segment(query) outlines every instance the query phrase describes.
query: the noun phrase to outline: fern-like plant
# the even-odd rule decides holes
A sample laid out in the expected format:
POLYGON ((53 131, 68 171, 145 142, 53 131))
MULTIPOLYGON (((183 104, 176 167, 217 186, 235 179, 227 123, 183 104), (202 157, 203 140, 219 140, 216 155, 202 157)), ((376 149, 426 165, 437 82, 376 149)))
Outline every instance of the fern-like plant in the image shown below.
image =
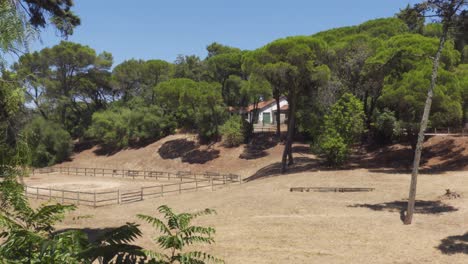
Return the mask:
POLYGON ((159 213, 163 214, 165 222, 155 217, 139 214, 138 218, 147 222, 161 232, 161 236, 157 237, 155 240, 165 253, 154 252, 149 250, 145 251, 150 261, 149 263, 156 264, 178 263, 185 264, 223 263, 224 261, 207 253, 198 251, 185 251, 186 247, 195 244, 210 244, 214 242, 215 228, 209 227, 195 226, 191 225, 192 220, 200 216, 216 213, 211 209, 206 209, 202 211, 194 213, 184 213, 176 214, 167 205, 163 205, 158 208, 159 213))
POLYGON ((30 206, 24 194, 22 185, 17 182, 14 177, 8 176, 0 184, 0 237, 3 241, 0 245, 0 264, 9 263, 19 264, 50 263, 84 264, 99 263, 103 264, 112 263, 143 263, 145 256, 141 248, 129 243, 142 234, 137 225, 132 223, 128 223, 120 227, 112 229, 102 234, 94 241, 90 241, 86 233, 80 230, 55 231, 54 225, 63 219, 65 213, 76 208, 72 205, 50 204, 41 205, 36 210, 30 206))

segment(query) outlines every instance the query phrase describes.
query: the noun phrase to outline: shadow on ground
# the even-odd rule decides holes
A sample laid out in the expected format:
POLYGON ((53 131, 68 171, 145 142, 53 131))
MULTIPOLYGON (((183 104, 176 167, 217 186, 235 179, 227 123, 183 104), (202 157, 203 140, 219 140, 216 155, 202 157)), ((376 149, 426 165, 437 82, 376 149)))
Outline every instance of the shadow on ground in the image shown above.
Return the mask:
POLYGON ((274 133, 256 133, 249 144, 244 147, 244 151, 239 156, 240 159, 244 159, 248 160, 261 158, 266 156, 269 154, 265 151, 276 146, 279 142, 279 140, 274 133))
MULTIPOLYGON (((319 162, 318 160, 305 157, 299 157, 294 159, 294 164, 289 166, 287 172, 284 174, 291 174, 303 172, 308 171, 316 171, 319 167, 319 162)), ((246 182, 260 179, 272 177, 282 175, 281 172, 281 162, 277 162, 269 165, 259 170, 251 176, 245 179, 246 182)))
MULTIPOLYGON (((369 150, 364 150, 359 153, 353 155, 346 167, 350 169, 360 168, 364 168, 368 169, 372 172, 387 173, 408 173, 411 169, 414 156, 414 152, 409 145, 395 145, 369 150)), ((440 173, 448 171, 464 170, 468 162, 468 158, 465 147, 458 143, 453 139, 447 139, 425 147, 421 159, 421 173, 440 173), (437 162, 430 161, 437 157, 437 162)))
MULTIPOLYGON (((120 147, 116 145, 114 145, 102 144, 98 145, 97 149, 93 151, 96 155, 101 156, 109 156, 113 155, 122 150, 127 149, 138 149, 146 147, 160 139, 149 139, 145 140, 133 141, 128 144, 128 147, 120 147)), ((82 143, 78 148, 82 150, 81 151, 85 150, 89 147, 89 143, 82 143)), ((77 146, 75 144, 75 149, 77 149, 77 146)))
POLYGON ((160 156, 164 159, 174 159, 182 157, 187 154, 187 153, 196 149, 197 147, 195 142, 194 141, 190 141, 186 139, 177 139, 175 140, 167 141, 159 148, 158 152, 160 156))
POLYGON ((221 151, 212 149, 202 150, 197 149, 186 153, 182 156, 182 162, 183 162, 191 164, 203 164, 207 162, 215 159, 219 157, 220 152, 221 151))
POLYGON ((164 159, 172 159, 181 158, 182 162, 192 164, 203 164, 207 162, 215 159, 219 157, 220 151, 211 148, 205 149, 200 149, 196 142, 185 139, 177 139, 166 142, 162 145, 158 151, 159 155, 164 159))
MULTIPOLYGON (((458 209, 452 206, 445 204, 440 201, 429 201, 417 200, 415 204, 415 213, 422 214, 439 214, 458 211, 458 209)), ((391 202, 374 204, 358 204, 350 205, 347 207, 362 208, 367 208, 376 211, 400 212, 400 219, 403 221, 405 218, 405 213, 407 208, 408 202, 406 201, 395 201, 391 202)))
POLYGON ((454 236, 450 236, 441 240, 441 243, 437 248, 444 254, 450 255, 455 254, 468 254, 468 232, 463 235, 454 236))

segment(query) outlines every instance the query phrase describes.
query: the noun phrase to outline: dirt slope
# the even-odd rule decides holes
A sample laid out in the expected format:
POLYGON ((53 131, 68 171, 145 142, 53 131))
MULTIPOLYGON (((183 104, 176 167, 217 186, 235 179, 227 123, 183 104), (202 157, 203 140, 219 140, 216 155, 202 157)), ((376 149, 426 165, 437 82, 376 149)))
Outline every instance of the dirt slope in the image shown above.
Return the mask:
MULTIPOLYGON (((272 136, 266 135, 257 137, 252 145, 245 145, 235 148, 225 148, 219 143, 208 145, 198 145, 195 135, 187 134, 179 134, 166 137, 156 142, 140 148, 128 148, 114 153, 105 151, 96 146, 75 153, 70 160, 57 166, 109 168, 124 169, 147 169, 173 171, 186 170, 197 172, 214 171, 218 172, 239 174, 252 180, 279 173, 281 156, 284 146, 275 142, 272 136)), ((422 163, 423 173, 447 171, 468 170, 468 137, 436 136, 425 141, 422 163)), ((356 150, 349 163, 345 165, 343 169, 352 169, 365 168, 375 172, 406 172, 411 168, 413 157, 413 151, 409 145, 394 144, 390 146, 369 150, 364 148, 356 150)), ((327 169, 315 155, 310 154, 308 144, 295 144, 293 148, 296 164, 290 169, 290 173, 327 169)))
MULTIPOLYGON (((178 134, 166 137, 158 141, 141 148, 130 148, 119 151, 115 153, 106 153, 97 146, 94 146, 76 153, 72 156, 70 161, 57 165, 58 166, 101 168, 134 169, 147 169, 173 171, 186 170, 197 172, 213 171, 227 173, 236 173, 245 176, 251 175, 261 168, 275 162, 279 161, 284 145, 275 143, 270 136, 258 139, 254 147, 243 145, 236 148, 228 148, 222 147, 220 143, 199 146, 195 141, 196 136, 189 134, 178 134)), ((306 145, 297 144, 297 146, 301 146, 306 150, 308 149, 306 145)), ((303 155, 312 156, 307 154, 297 154, 303 155)))

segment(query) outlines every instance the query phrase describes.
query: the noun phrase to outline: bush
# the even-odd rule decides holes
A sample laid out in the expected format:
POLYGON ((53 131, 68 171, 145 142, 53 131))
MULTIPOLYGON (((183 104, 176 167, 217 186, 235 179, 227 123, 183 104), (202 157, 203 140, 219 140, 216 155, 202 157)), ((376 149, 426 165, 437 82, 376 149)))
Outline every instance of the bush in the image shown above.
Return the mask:
POLYGON ((227 120, 227 122, 220 127, 220 130, 222 137, 224 145, 228 147, 234 147, 238 146, 243 143, 245 139, 244 135, 243 126, 243 121, 241 117, 236 115, 227 120))
POLYGON ((121 147, 126 147, 132 144, 160 138, 174 132, 175 124, 170 118, 165 117, 160 109, 154 105, 150 107, 138 107, 133 109, 126 107, 115 107, 105 111, 93 113, 92 123, 87 132, 87 136, 92 138, 108 146, 121 147))
POLYGON ((66 160, 70 156, 72 149, 72 142, 70 134, 62 128, 59 124, 48 121, 42 118, 35 118, 29 125, 25 127, 24 133, 29 147, 31 150, 31 165, 33 166, 40 167, 49 166, 66 160))
POLYGON ((373 124, 374 134, 375 139, 378 143, 385 144, 391 143, 396 136, 398 136, 398 123, 396 118, 394 112, 385 109, 382 113, 377 113, 375 119, 375 123, 373 124))
POLYGON ((352 95, 353 94, 346 93, 332 106, 329 114, 324 117, 324 129, 325 133, 320 136, 319 144, 320 153, 325 157, 329 165, 339 165, 343 163, 348 156, 350 145, 355 142, 364 131, 364 114, 362 102, 352 95))
POLYGON ((322 136, 319 141, 320 152, 325 158, 328 165, 334 166, 343 164, 346 160, 348 156, 349 150, 349 146, 345 142, 345 141, 337 132, 333 130, 329 130, 327 134, 322 136))

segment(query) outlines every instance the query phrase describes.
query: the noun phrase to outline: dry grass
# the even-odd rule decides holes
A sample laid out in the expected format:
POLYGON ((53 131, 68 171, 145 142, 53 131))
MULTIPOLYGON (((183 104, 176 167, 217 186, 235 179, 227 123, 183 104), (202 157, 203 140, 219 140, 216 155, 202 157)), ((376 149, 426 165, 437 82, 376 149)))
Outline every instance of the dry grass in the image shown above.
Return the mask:
MULTIPOLYGON (((459 199, 437 202, 438 197, 448 189, 468 195, 468 174, 464 172, 453 172, 442 174, 420 176, 418 198, 423 201, 418 208, 420 212, 415 215, 414 224, 410 226, 403 225, 400 219, 401 202, 407 195, 410 175, 398 174, 374 173, 362 169, 342 171, 315 171, 261 179, 211 192, 205 191, 155 199, 122 206, 114 206, 97 209, 81 207, 66 218, 61 228, 84 228, 94 232, 128 222, 139 222, 134 215, 139 213, 155 215, 158 205, 166 204, 178 211, 194 211, 206 208, 215 208, 219 214, 199 219, 199 224, 215 226, 216 230, 216 243, 203 249, 225 259, 227 263, 468 263, 467 241, 463 242, 464 235, 468 230, 468 205, 466 195, 459 199), (289 192, 289 188, 295 186, 352 187, 373 187, 376 191, 365 193, 301 193, 289 192), (92 218, 75 218, 90 214, 92 218)), ((136 242, 151 249, 156 246, 150 239, 158 234, 148 225, 141 223, 144 236, 136 242)))

